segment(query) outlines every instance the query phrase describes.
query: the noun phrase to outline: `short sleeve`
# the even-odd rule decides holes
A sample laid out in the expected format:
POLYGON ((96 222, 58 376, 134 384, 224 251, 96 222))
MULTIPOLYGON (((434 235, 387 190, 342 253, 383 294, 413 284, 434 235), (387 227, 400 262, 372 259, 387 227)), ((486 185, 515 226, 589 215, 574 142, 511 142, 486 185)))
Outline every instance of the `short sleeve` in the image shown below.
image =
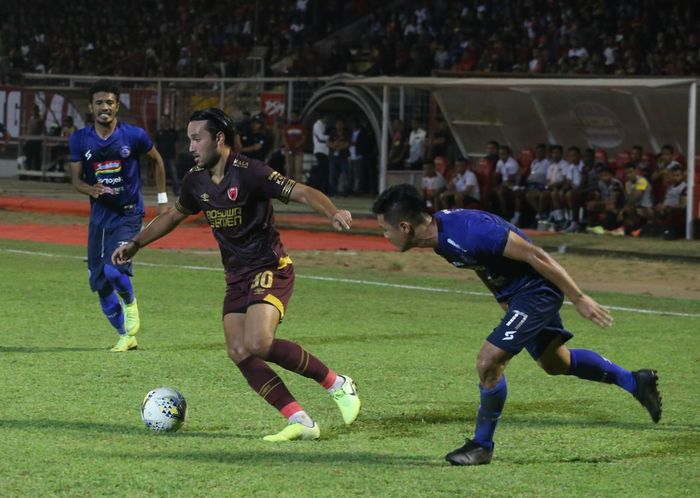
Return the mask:
POLYGON ((70 160, 73 162, 78 162, 82 161, 82 152, 80 144, 82 133, 75 132, 70 136, 69 141, 69 146, 70 160))
POLYGON ((297 182, 286 177, 273 169, 267 164, 257 161, 250 161, 249 166, 245 170, 246 181, 251 189, 259 191, 266 198, 277 198, 285 204, 289 202, 291 193, 297 182))
POLYGON ((194 194, 193 185, 194 187, 194 176, 189 172, 184 178, 179 196, 175 203, 175 208, 182 213, 186 215, 190 215, 198 213, 200 210, 200 206, 198 200, 194 194))
POLYGON ((153 147, 153 143, 151 139, 144 129, 140 128, 137 128, 138 131, 136 137, 136 143, 137 149, 139 153, 148 153, 153 147))

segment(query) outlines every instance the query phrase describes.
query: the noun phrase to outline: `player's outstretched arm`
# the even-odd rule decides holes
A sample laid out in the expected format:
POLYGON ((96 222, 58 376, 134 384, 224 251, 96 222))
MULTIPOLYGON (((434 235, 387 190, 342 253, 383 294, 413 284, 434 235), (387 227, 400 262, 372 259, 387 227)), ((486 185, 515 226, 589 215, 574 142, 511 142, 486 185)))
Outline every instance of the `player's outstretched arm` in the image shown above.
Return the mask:
POLYGON ((122 245, 115 250, 111 258, 113 263, 119 265, 127 263, 137 253, 139 249, 162 237, 170 232, 188 216, 173 207, 169 209, 166 213, 159 215, 131 240, 127 243, 122 245))
POLYGON ((330 220, 335 229, 339 231, 349 230, 352 223, 352 217, 350 211, 338 209, 328 197, 318 190, 298 182, 291 191, 290 199, 307 205, 330 220))
POLYGON ((527 241, 515 233, 511 231, 503 253, 505 257, 527 263, 531 266, 542 276, 557 286, 571 301, 581 315, 590 320, 600 327, 606 327, 612 325, 613 319, 608 310, 594 300, 589 295, 584 294, 566 270, 544 250, 527 241))

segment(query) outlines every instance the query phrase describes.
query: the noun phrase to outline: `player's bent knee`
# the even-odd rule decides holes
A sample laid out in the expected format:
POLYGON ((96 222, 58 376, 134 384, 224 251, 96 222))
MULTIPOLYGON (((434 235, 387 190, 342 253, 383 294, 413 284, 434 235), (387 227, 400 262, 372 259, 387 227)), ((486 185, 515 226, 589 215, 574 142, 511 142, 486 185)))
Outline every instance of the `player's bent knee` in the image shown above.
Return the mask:
POLYGON ((242 345, 236 345, 227 349, 227 353, 229 357, 234 363, 238 364, 246 358, 252 354, 242 345))
POLYGON ((256 335, 252 337, 246 337, 244 344, 245 348, 248 352, 261 357, 266 357, 272 344, 272 337, 256 335))

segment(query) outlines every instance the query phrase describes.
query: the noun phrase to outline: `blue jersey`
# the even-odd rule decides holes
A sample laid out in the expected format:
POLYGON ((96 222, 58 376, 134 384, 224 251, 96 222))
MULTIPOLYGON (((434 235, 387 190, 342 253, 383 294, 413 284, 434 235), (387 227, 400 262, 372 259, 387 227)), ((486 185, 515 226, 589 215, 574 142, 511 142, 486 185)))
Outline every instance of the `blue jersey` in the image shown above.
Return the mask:
POLYGON ((434 214, 438 229, 438 244, 434 251, 456 267, 475 270, 477 274, 493 293, 499 302, 507 302, 520 290, 544 284, 551 285, 529 265, 503 256, 503 252, 511 230, 529 242, 528 237, 518 228, 496 215, 478 210, 458 209, 449 211, 441 211, 434 214))
POLYGON ((124 217, 144 216, 144 209, 141 191, 140 164, 139 159, 140 155, 148 152, 153 146, 151 139, 142 128, 119 122, 114 131, 105 141, 98 135, 93 126, 88 126, 73 133, 69 139, 70 161, 82 163, 82 179, 90 185, 101 183, 106 187, 106 192, 97 198, 90 197, 91 205, 91 224, 107 227, 120 223, 124 217))

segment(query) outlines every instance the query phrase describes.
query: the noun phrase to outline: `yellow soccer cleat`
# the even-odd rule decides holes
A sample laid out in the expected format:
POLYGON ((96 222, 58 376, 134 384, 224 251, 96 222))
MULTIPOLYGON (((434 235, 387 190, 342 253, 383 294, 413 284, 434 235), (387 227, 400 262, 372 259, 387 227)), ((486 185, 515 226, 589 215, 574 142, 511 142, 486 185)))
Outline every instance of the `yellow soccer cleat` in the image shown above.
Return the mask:
POLYGON ((130 304, 123 304, 125 323, 125 328, 128 336, 135 336, 138 332, 140 328, 140 320, 138 308, 136 299, 130 304))
POLYGON ((133 349, 137 349, 138 345, 135 337, 127 335, 119 336, 119 339, 115 346, 111 348, 111 352, 125 352, 133 349))
POLYGON ((341 412, 344 421, 347 426, 353 423, 359 415, 361 404, 360 400, 357 394, 355 382, 348 376, 343 376, 345 380, 341 387, 333 391, 331 395, 341 412))
POLYGON ((291 423, 284 428, 283 430, 276 434, 265 436, 263 440, 271 442, 278 442, 300 440, 315 440, 320 438, 320 430, 318 424, 314 422, 313 427, 308 427, 300 423, 291 423))

